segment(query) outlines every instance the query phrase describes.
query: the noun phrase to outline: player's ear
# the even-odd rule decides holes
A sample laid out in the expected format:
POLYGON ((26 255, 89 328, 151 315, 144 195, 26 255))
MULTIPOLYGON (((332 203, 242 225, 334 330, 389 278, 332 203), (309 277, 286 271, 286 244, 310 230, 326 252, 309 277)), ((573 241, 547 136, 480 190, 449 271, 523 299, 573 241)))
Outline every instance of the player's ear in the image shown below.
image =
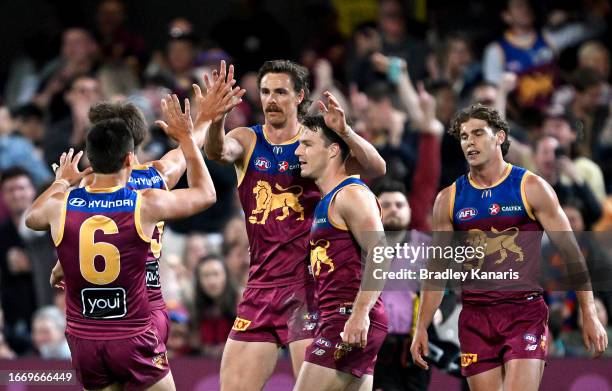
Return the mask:
POLYGON ((305 94, 304 90, 302 88, 299 93, 297 95, 296 99, 298 106, 303 101, 305 94))
POLYGON ((130 167, 134 164, 135 160, 135 157, 133 152, 128 152, 128 153, 126 156, 124 163, 124 167, 130 167))
POLYGON ((501 130, 497 132, 497 137, 498 145, 502 145, 506 139, 507 137, 507 135, 505 131, 501 130))
POLYGON ((332 143, 328 148, 328 153, 330 158, 333 158, 337 156, 342 152, 338 143, 332 143))

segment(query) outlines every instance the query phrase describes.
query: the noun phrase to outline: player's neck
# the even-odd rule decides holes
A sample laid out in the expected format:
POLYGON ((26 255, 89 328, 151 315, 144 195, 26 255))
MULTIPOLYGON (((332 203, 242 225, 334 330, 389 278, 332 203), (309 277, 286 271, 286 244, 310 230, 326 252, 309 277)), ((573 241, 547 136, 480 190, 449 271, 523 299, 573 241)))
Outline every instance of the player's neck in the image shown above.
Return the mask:
POLYGON ((470 167, 469 175, 471 180, 480 186, 485 187, 490 187, 497 183, 506 173, 507 168, 508 170, 508 165, 503 159, 499 159, 479 167, 470 167))
POLYGON ((88 187, 94 189, 101 189, 112 188, 118 186, 125 186, 127 181, 126 170, 124 169, 117 173, 109 174, 94 173, 92 181, 88 187))
POLYGON ((292 120, 288 120, 283 126, 275 127, 266 121, 264 125, 264 130, 266 138, 273 144, 280 144, 288 141, 296 137, 300 131, 302 126, 301 125, 296 116, 296 118, 292 120))
POLYGON ((322 197, 326 195, 331 191, 339 184, 348 177, 348 175, 343 165, 340 167, 334 167, 328 166, 325 171, 315 182, 319 189, 322 197))

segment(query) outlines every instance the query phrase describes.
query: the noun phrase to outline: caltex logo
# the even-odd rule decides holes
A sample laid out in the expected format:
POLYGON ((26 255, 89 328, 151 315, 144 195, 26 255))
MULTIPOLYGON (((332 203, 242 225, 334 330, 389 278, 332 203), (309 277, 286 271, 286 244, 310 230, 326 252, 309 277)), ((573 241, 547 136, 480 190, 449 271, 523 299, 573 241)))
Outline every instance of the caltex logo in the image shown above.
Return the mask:
POLYGON ((280 172, 284 172, 288 170, 289 166, 288 162, 287 161, 283 161, 278 163, 278 171, 280 172))
POLYGON ((496 204, 491 204, 489 207, 489 211, 490 215, 496 215, 500 212, 501 208, 498 204, 494 203, 496 204))

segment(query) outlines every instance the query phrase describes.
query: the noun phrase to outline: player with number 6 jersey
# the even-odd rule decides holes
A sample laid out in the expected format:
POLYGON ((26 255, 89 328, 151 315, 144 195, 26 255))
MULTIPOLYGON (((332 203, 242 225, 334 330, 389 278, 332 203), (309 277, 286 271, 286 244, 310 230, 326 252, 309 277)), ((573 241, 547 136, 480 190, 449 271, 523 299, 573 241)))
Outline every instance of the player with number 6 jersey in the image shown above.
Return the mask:
POLYGON ((168 123, 163 122, 162 127, 167 134, 178 141, 185 158, 190 188, 168 191, 156 189, 134 190, 126 187, 134 161, 134 140, 127 129, 128 125, 122 119, 109 119, 94 124, 87 137, 87 155, 93 169, 93 178, 89 186, 68 191, 69 187, 79 182, 85 173, 76 168, 82 152, 73 157, 73 151, 62 155, 56 175, 57 180, 36 200, 26 215, 26 225, 32 229, 49 230, 57 248, 65 275, 67 306, 67 337, 77 377, 86 389, 99 389, 120 386, 127 390, 156 389, 174 391, 175 387, 168 364, 165 345, 152 321, 149 299, 146 291, 145 268, 153 232, 159 222, 167 219, 188 217, 209 207, 216 201, 214 186, 193 136, 193 125, 189 111, 189 102, 185 101, 185 114, 181 110, 178 98, 174 96, 161 101, 168 123))

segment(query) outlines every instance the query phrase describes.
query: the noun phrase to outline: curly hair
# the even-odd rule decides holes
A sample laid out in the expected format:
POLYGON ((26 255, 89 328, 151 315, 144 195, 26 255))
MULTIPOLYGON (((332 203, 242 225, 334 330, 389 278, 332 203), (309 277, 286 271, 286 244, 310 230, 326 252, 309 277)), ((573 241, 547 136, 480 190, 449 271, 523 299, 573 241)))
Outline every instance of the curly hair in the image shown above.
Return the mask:
POLYGON ((504 156, 506 155, 510 146, 509 133, 509 128, 508 124, 495 109, 481 104, 476 104, 458 112, 453 119, 451 123, 452 124, 448 132, 449 134, 459 140, 460 140, 461 125, 466 122, 471 118, 483 120, 492 128, 495 134, 503 130, 506 136, 504 141, 501 146, 502 154, 504 156))
POLYGON ((288 60, 272 60, 270 61, 266 61, 259 70, 257 76, 257 84, 259 89, 261 86, 261 81, 264 76, 269 73, 283 73, 289 75, 292 79, 294 90, 298 95, 302 89, 304 92, 304 97, 298 107, 298 116, 300 120, 305 117, 312 101, 309 100, 309 74, 308 69, 301 65, 288 60))

